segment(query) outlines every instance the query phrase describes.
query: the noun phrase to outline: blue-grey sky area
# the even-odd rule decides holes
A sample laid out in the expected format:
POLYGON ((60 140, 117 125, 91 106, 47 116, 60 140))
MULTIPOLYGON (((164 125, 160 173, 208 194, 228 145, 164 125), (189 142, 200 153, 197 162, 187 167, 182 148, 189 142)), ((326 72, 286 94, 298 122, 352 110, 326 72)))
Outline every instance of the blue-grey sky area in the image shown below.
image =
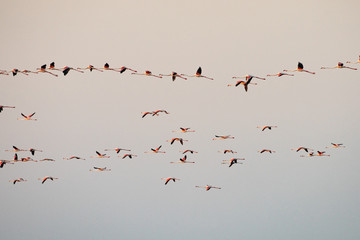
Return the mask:
POLYGON ((0 167, 0 186, 2 199, 0 207, 1 240, 83 239, 202 239, 351 240, 360 239, 360 183, 358 151, 359 135, 360 70, 342 69, 320 69, 335 66, 340 62, 349 67, 360 68, 360 64, 345 63, 358 61, 360 53, 359 11, 360 3, 355 1, 167 1, 4 1, 0 10, 0 69, 8 71, 15 68, 33 70, 54 61, 57 67, 86 67, 90 64, 100 68, 106 63, 115 68, 126 66, 141 73, 149 70, 155 75, 175 72, 191 75, 201 66, 202 74, 215 80, 191 77, 172 81, 170 76, 160 78, 107 71, 85 71, 81 73, 71 70, 65 77, 60 71, 54 71, 59 77, 44 73, 24 75, 0 75, 0 105, 15 106, 15 110, 6 108, 1 112, 0 160, 13 160, 12 147, 42 149, 33 156, 27 151, 17 153, 20 159, 31 156, 35 161, 50 157, 57 161, 17 162, 0 167), (231 77, 247 75, 265 77, 266 81, 254 78, 246 93, 243 86, 232 87, 238 80, 231 77), (296 69, 299 61, 305 69, 317 73, 293 72, 294 76, 268 77, 266 75, 296 69), (299 157, 309 153, 291 150, 303 146, 331 156, 299 157), (118 157, 128 152, 103 151, 117 147, 129 149, 137 156, 131 159, 118 157), (180 152, 188 149, 199 152, 187 155, 188 164, 170 164, 185 156, 180 152), (142 117, 142 112, 164 109, 170 113, 142 117), (246 158, 230 167, 221 162, 233 158, 246 158), (37 121, 16 120, 34 112, 37 121), (235 139, 213 140, 215 135, 231 135, 235 139), (175 137, 185 138, 184 144, 167 142, 175 137), (97 150, 111 158, 92 158, 97 150), (274 125, 278 128, 262 131, 257 126, 274 125), (166 177, 174 177, 181 180, 164 185, 166 177), (165 153, 144 153, 160 146, 165 153), (112 171, 88 171, 94 167, 106 167, 112 171), (42 183, 38 179, 46 176, 59 178, 42 183), (206 190, 194 187, 207 185, 222 188, 206 190), (87 160, 64 160, 63 157, 78 156, 87 160), (188 127, 196 132, 181 133, 179 127, 188 127), (14 184, 8 181, 23 177, 27 181, 14 184), (332 143, 342 143, 346 147, 328 148, 332 143), (222 154, 223 149, 233 149, 236 154, 222 154), (272 149, 273 153, 258 153, 263 149, 272 149))

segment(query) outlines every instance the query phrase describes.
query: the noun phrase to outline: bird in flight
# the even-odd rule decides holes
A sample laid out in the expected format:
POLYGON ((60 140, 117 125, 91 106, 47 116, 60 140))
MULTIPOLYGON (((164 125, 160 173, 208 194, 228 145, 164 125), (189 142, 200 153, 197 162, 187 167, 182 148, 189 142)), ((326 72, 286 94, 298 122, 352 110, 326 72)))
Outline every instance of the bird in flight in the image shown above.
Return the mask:
POLYGON ((331 146, 327 146, 326 148, 336 148, 345 147, 342 143, 336 144, 338 143, 331 143, 331 146))
POLYGON ((122 156, 122 159, 125 159, 127 157, 131 159, 134 157, 137 157, 137 155, 131 154, 126 154, 122 156))
POLYGON ((205 188, 206 191, 209 191, 211 189, 222 189, 220 187, 210 186, 212 185, 207 185, 205 186, 194 186, 197 188, 205 188))
POLYGON ((190 153, 192 154, 197 153, 199 153, 193 150, 186 150, 184 151, 179 151, 183 154, 190 153))
POLYGON ((171 140, 167 140, 167 142, 170 142, 171 146, 175 141, 179 141, 182 146, 184 141, 188 141, 189 140, 185 140, 181 138, 172 138, 171 140))
POLYGON ((27 116, 25 114, 21 113, 21 116, 22 114, 23 118, 18 118, 18 120, 30 120, 37 121, 37 119, 33 119, 32 116, 34 116, 35 112, 27 116))
POLYGON ((279 72, 281 73, 273 74, 269 74, 266 76, 270 77, 275 76, 280 77, 285 75, 288 76, 294 76, 294 74, 283 73, 279 72))
POLYGON ((170 73, 172 74, 160 74, 158 75, 162 77, 165 76, 171 76, 172 77, 172 81, 175 81, 176 79, 176 77, 182 78, 182 79, 186 80, 188 79, 184 77, 175 72, 170 73))
POLYGON ((298 66, 297 69, 293 70, 282 70, 285 72, 304 72, 312 74, 315 74, 315 72, 310 72, 312 71, 305 70, 303 64, 300 62, 298 62, 298 66))
POLYGON ((234 137, 232 137, 229 135, 225 136, 215 135, 215 139, 214 137, 213 140, 217 140, 228 139, 234 139, 234 137))
POLYGON ((96 154, 98 155, 94 156, 90 156, 93 158, 110 158, 110 156, 106 156, 106 154, 101 154, 100 152, 96 151, 96 154))
POLYGON ((257 128, 263 129, 261 130, 263 131, 267 129, 271 130, 273 128, 277 128, 277 126, 271 126, 267 125, 262 127, 258 126, 257 128))
POLYGON ((159 147, 155 149, 153 148, 152 147, 150 152, 144 152, 147 153, 164 153, 166 152, 160 151, 160 149, 162 146, 161 144, 159 147))
POLYGON ((160 179, 165 180, 165 184, 166 186, 169 182, 170 181, 176 182, 177 181, 181 179, 170 177, 168 178, 162 178, 160 179))
POLYGON ((190 130, 190 128, 183 128, 181 126, 179 131, 174 130, 173 132, 178 132, 182 133, 195 132, 195 130, 190 130))
POLYGON ((297 148, 291 149, 294 150, 297 152, 301 151, 299 150, 304 150, 306 152, 310 151, 314 151, 315 150, 305 147, 301 147, 297 148))
POLYGON ((21 151, 28 151, 24 149, 19 149, 18 147, 14 146, 13 145, 13 149, 9 150, 4 150, 7 151, 12 151, 16 152, 21 151))
POLYGON ((75 159, 82 160, 86 160, 86 159, 76 156, 72 156, 70 157, 65 157, 62 159, 70 160, 75 159))
POLYGON ((97 167, 93 167, 93 169, 88 170, 91 171, 111 171, 111 169, 107 169, 106 167, 102 168, 97 167))
POLYGON ((186 158, 187 160, 187 155, 186 155, 182 158, 180 158, 180 161, 176 162, 169 162, 172 163, 194 163, 196 162, 187 161, 186 158))
POLYGON ((338 62, 337 66, 331 67, 321 67, 321 69, 341 69, 345 68, 353 70, 357 70, 357 68, 354 68, 346 66, 341 62, 338 62))
POLYGON ((39 68, 37 68, 38 72, 41 73, 47 73, 56 77, 58 77, 58 75, 53 73, 46 70, 46 66, 48 65, 45 64, 43 65, 39 68))
POLYGON ((102 72, 104 71, 98 68, 96 68, 92 65, 87 66, 89 67, 83 68, 76 68, 79 70, 85 70, 89 69, 91 73, 94 69, 95 70, 102 72))
POLYGON ((238 161, 243 160, 245 160, 245 158, 232 158, 229 160, 223 160, 223 163, 221 164, 225 164, 229 163, 229 167, 230 167, 234 164, 243 164, 243 163, 238 161))
POLYGON ((18 179, 11 180, 8 182, 13 182, 11 183, 16 184, 18 182, 23 182, 28 181, 22 178, 18 178, 18 179))
POLYGON ((32 155, 34 156, 36 151, 41 152, 42 152, 42 150, 38 150, 33 148, 30 148, 29 150, 32 155))
POLYGON ((152 72, 148 70, 147 69, 144 73, 140 73, 134 72, 131 74, 137 75, 152 76, 153 77, 162 78, 162 76, 160 76, 152 74, 152 72))
POLYGON ((221 152, 225 154, 228 153, 232 153, 233 154, 238 153, 232 150, 226 149, 222 151, 217 151, 220 152, 221 152))
POLYGON ((199 67, 194 75, 191 75, 181 74, 181 76, 192 77, 205 78, 210 80, 214 80, 215 79, 202 75, 202 69, 203 68, 199 67))
POLYGON ((261 151, 257 151, 261 153, 267 152, 271 153, 275 153, 275 151, 267 149, 262 149, 261 151))
POLYGON ((57 179, 59 179, 54 177, 48 176, 46 177, 37 179, 42 181, 42 184, 46 183, 45 182, 45 181, 50 180, 54 181, 52 180, 57 179))
POLYGON ((0 114, 4 109, 5 108, 16 108, 13 106, 6 106, 0 105, 0 114))
MULTIPOLYGON (((240 85, 243 85, 246 92, 248 91, 248 85, 252 84, 253 85, 257 85, 257 83, 251 83, 251 81, 253 78, 251 75, 250 77, 246 79, 246 81, 241 80, 236 82, 234 86, 236 87, 240 85)), ((228 84, 228 86, 232 86, 234 85, 228 84)))
POLYGON ((103 151, 116 151, 117 154, 121 152, 119 151, 132 151, 128 149, 118 148, 114 148, 116 149, 106 149, 103 151))

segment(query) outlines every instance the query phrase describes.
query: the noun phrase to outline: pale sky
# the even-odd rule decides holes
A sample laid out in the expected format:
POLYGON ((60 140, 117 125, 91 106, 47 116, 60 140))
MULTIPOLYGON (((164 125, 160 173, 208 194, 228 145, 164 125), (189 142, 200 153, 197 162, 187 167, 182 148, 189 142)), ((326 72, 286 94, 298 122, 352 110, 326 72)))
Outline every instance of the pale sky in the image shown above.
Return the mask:
MULTIPOLYGON (((340 69, 320 70, 324 66, 336 66, 338 62, 360 69, 360 65, 346 64, 346 61, 357 61, 360 54, 359 1, 351 1, 160 1, 16 1, 4 1, 0 10, 1 49, 0 70, 10 70, 14 68, 33 70, 54 60, 57 67, 85 67, 90 64, 100 68, 107 62, 112 67, 126 66, 142 72, 149 70, 155 74, 176 72, 192 75, 200 65, 205 76, 214 77, 214 81, 200 78, 178 79, 173 82, 170 77, 158 78, 131 75, 129 71, 122 74, 109 71, 79 73, 71 70, 67 76, 54 77, 48 74, 8 76, 0 75, 0 105, 16 106, 0 113, 2 136, 0 140, 0 159, 12 160, 14 153, 5 151, 13 146, 44 150, 35 154, 34 159, 53 158, 55 162, 19 163, 5 165, 0 171, 0 186, 2 193, 0 239, 157 239, 204 239, 353 240, 360 238, 360 192, 359 160, 356 152, 360 134, 358 104, 360 100, 360 70, 340 69), (250 74, 261 77, 297 67, 298 61, 316 75, 296 71, 293 76, 267 77, 266 81, 254 79, 247 92, 241 87, 226 87, 236 82, 232 77, 250 74), (327 152, 331 157, 302 158, 302 153, 290 150, 301 146, 327 152), (123 160, 104 148, 127 148, 138 157, 123 160), (179 152, 187 148, 199 152, 186 157, 196 164, 169 164, 184 156, 179 152), (142 112, 166 109, 170 114, 141 118, 142 112), (245 158, 245 162, 230 167, 220 163, 233 157, 245 158), (21 113, 28 115, 34 112, 38 121, 17 121, 21 113), (166 154, 149 154, 143 153, 161 145, 166 154), (181 137, 187 140, 182 147, 178 142, 171 145, 167 141, 174 137, 181 137), (214 135, 232 135, 235 139, 213 141, 214 135), (207 191, 195 187, 207 184, 223 188, 207 191), (89 172, 92 167, 106 167, 113 170, 108 172, 89 172), (109 159, 92 158, 96 151, 109 154, 109 159), (195 133, 173 133, 181 127, 190 127, 195 133), (38 178, 52 176, 60 179, 42 184, 38 178), (164 185, 163 177, 175 177, 182 180, 164 185), (277 125, 273 130, 261 132, 256 126, 277 125), (332 143, 344 143, 345 148, 327 149, 332 143), (14 185, 8 181, 21 177, 28 181, 14 185), (81 156, 87 160, 62 160, 73 155, 81 156), (217 152, 226 149, 234 149, 236 154, 224 154, 217 152), (273 154, 257 152, 263 148, 275 150, 273 154)), ((20 152, 19 157, 31 156, 29 152, 20 152)))

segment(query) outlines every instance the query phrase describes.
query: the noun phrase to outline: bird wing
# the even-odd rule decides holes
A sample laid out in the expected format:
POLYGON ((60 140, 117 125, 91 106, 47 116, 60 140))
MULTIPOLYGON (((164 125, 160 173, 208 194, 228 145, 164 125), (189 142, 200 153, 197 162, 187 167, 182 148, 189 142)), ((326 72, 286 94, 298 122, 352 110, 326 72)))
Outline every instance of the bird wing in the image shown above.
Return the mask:
POLYGON ((197 75, 201 75, 202 71, 201 67, 199 67, 196 73, 197 75))
POLYGON ((66 76, 70 70, 70 68, 66 67, 63 71, 64 76, 66 76))
POLYGON ((298 69, 303 69, 303 64, 300 62, 298 62, 298 69))
POLYGON ((28 116, 31 117, 35 114, 35 113, 35 112, 30 115, 28 116))

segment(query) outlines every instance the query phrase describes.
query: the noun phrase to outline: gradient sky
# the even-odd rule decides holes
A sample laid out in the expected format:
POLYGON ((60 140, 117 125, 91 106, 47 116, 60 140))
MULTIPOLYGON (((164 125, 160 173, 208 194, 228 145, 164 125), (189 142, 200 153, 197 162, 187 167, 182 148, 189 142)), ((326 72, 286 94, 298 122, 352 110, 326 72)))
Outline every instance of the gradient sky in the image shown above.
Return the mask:
MULTIPOLYGON (((57 162, 17 163, 0 169, 0 186, 2 193, 0 239, 251 239, 301 240, 306 239, 334 239, 354 240, 360 238, 360 192, 359 160, 356 152, 360 134, 358 104, 360 100, 360 72, 347 69, 319 70, 323 66, 336 66, 337 62, 356 61, 360 52, 359 1, 235 1, 68 1, 5 1, 0 9, 1 45, 0 69, 35 69, 54 60, 57 66, 85 67, 91 64, 100 68, 107 62, 113 67, 126 66, 140 71, 151 70, 154 74, 175 72, 193 74, 200 65, 204 75, 214 77, 214 81, 198 78, 178 79, 174 82, 168 77, 162 79, 111 72, 87 72, 83 74, 72 71, 66 76, 53 77, 47 74, 10 76, 0 75, 0 105, 14 105, 16 109, 5 109, 0 115, 2 130, 0 141, 0 159, 12 159, 14 153, 4 151, 13 147, 43 149, 33 159, 54 158, 57 162), (250 74, 263 77, 287 69, 295 69, 298 61, 315 74, 297 73, 292 77, 269 78, 265 81, 254 80, 247 93, 242 87, 226 87, 235 82, 232 77, 250 74), (90 158, 98 151, 114 147, 130 148, 138 158, 123 160, 110 151, 110 159, 90 158), (301 146, 326 151, 331 157, 300 158, 301 154, 290 150, 301 146), (179 150, 195 149, 198 153, 187 158, 197 164, 169 164, 183 156, 179 150), (141 119, 141 113, 165 108, 171 114, 141 119), (228 167, 220 162, 231 157, 245 157, 244 164, 228 167), (20 113, 29 114, 34 113, 38 121, 16 121, 20 113), (183 145, 165 142, 175 136, 190 140, 183 145), (193 186, 207 184, 223 187, 206 192, 193 186), (233 140, 212 141, 215 134, 235 136, 233 140), (181 181, 165 186, 162 177, 178 177, 181 181), (182 127, 190 127, 197 132, 184 134, 171 132, 182 127), (163 145, 164 154, 144 154, 159 145, 163 145), (340 149, 325 149, 331 142, 342 143, 347 147, 340 149), (36 179, 45 176, 59 177, 57 181, 42 183, 36 179), (94 166, 111 168, 112 172, 88 172, 94 166), (274 130, 261 132, 256 126, 278 125, 274 130), (225 155, 217 152, 226 148, 237 150, 236 155, 225 155), (13 185, 8 180, 24 177, 28 182, 13 185), (62 159, 72 155, 84 156, 87 161, 62 159), (275 150, 274 154, 258 154, 263 147, 275 150)), ((21 152, 20 157, 30 156, 28 152, 21 152)))

